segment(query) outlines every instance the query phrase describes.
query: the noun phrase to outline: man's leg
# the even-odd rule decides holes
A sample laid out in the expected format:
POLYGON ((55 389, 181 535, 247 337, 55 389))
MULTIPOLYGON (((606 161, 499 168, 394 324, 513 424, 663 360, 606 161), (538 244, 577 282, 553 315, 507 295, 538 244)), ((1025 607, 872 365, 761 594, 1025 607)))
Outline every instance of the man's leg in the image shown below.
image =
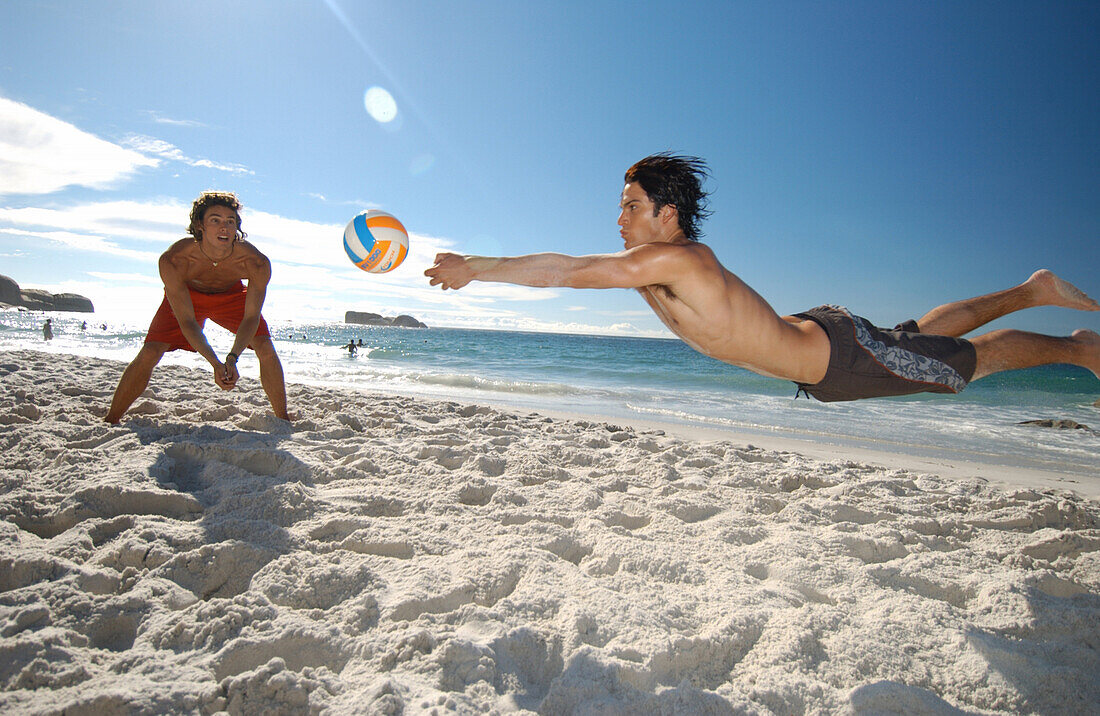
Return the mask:
POLYGON ((1046 269, 1037 271, 1025 282, 1012 288, 992 294, 946 304, 933 309, 917 321, 922 333, 959 337, 1004 315, 1027 308, 1051 305, 1090 311, 1100 310, 1100 304, 1075 287, 1046 269))
POLYGON ((266 336, 255 336, 251 343, 259 361, 261 385, 268 397, 276 416, 285 420, 289 420, 283 370, 271 339, 266 336))
POLYGON ((1015 330, 996 330, 970 340, 978 354, 975 373, 971 380, 975 380, 997 372, 1055 363, 1074 364, 1088 369, 1100 379, 1100 335, 1090 330, 1078 330, 1068 337, 1055 337, 1015 330))
POLYGON ((115 391, 110 408, 104 419, 107 423, 118 423, 125 412, 139 396, 143 393, 147 386, 153 370, 170 346, 166 343, 151 342, 144 344, 135 358, 126 368, 115 391))

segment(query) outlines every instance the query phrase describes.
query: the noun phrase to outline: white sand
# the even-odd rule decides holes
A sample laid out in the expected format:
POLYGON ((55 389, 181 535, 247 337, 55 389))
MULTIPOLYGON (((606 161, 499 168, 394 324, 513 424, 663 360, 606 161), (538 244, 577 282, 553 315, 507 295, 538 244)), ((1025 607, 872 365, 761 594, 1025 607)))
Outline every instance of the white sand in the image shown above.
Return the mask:
POLYGON ((389 713, 452 712, 795 714, 808 713, 1096 713, 1100 698, 1100 503, 1069 491, 998 487, 965 476, 965 464, 947 478, 838 458, 825 460, 722 441, 699 442, 597 422, 552 419, 491 408, 291 386, 289 399, 302 418, 292 426, 274 419, 254 379, 229 394, 216 389, 205 372, 164 365, 121 427, 99 422, 123 365, 94 359, 20 351, 0 355, 0 713, 389 713))

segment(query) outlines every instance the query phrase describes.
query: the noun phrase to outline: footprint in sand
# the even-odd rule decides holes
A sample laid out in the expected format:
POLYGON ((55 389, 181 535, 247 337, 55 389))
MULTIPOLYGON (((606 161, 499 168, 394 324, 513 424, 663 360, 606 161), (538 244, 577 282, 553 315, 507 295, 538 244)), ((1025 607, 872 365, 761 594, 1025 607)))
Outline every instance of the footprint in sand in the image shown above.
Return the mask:
POLYGON ((149 573, 153 576, 166 578, 191 592, 200 599, 232 598, 248 590, 253 575, 274 557, 276 553, 242 542, 233 541, 207 545, 177 555, 149 573))
POLYGON ((58 510, 43 516, 27 515, 14 515, 10 519, 21 528, 43 538, 54 537, 89 519, 102 519, 107 520, 120 516, 155 515, 182 520, 195 520, 202 514, 204 508, 200 502, 190 495, 160 490, 133 490, 118 486, 107 485, 78 491, 64 501, 58 510))
POLYGON ((340 543, 339 547, 344 550, 361 554, 366 554, 390 558, 406 560, 415 557, 417 553, 417 548, 412 542, 400 539, 388 539, 369 530, 362 530, 349 536, 340 543))
POLYGON ((685 523, 690 524, 704 521, 722 512, 723 508, 713 505, 700 504, 679 500, 673 500, 662 505, 661 509, 685 523))
POLYGON ((497 485, 485 481, 477 480, 466 484, 458 489, 456 497, 457 501, 462 504, 472 506, 483 506, 488 504, 498 489, 497 485))
POLYGON ((308 668, 325 667, 338 675, 351 658, 344 652, 342 643, 329 633, 313 634, 302 629, 297 629, 273 638, 259 639, 252 637, 237 637, 216 654, 214 665, 215 678, 219 681, 255 670, 268 664, 274 659, 280 659, 284 669, 294 672, 300 672, 308 668))
POLYGON ((464 450, 459 450, 444 446, 425 446, 417 454, 416 459, 421 461, 432 460, 446 469, 451 471, 456 470, 462 467, 470 457, 470 453, 464 450))
POLYGON ((615 511, 602 518, 603 522, 610 527, 619 527, 629 531, 641 529, 649 525, 652 520, 650 516, 646 515, 636 515, 630 514, 620 511, 615 511))
POLYGON ((313 609, 328 610, 344 602, 361 597, 381 588, 383 581, 372 571, 368 560, 345 554, 314 555, 299 551, 292 554, 282 555, 268 563, 252 577, 249 590, 261 592, 274 604, 295 609, 313 609))
POLYGON ((586 557, 592 553, 593 548, 577 540, 572 534, 561 534, 549 540, 536 544, 539 549, 543 549, 568 562, 577 565, 586 557))
POLYGON ((428 588, 411 590, 422 594, 401 601, 384 610, 384 616, 393 621, 415 621, 421 614, 450 614, 469 604, 485 607, 492 607, 513 593, 526 569, 526 565, 515 563, 503 568, 496 566, 482 570, 472 569, 478 575, 472 579, 453 580, 451 585, 434 583, 428 588))

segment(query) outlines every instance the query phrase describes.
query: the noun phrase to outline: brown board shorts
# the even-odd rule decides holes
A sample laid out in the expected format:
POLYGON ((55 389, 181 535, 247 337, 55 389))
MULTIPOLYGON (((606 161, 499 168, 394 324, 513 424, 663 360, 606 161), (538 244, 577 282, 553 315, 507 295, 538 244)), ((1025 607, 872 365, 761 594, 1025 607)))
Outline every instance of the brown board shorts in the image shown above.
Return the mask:
POLYGON ((816 384, 797 384, 801 390, 823 402, 843 401, 927 392, 944 393, 958 393, 968 384, 976 369, 976 353, 973 345, 965 339, 946 336, 922 334, 915 320, 907 321, 890 330, 879 328, 839 306, 822 306, 794 316, 815 321, 824 329, 829 338, 831 351, 827 372, 823 380, 816 384))

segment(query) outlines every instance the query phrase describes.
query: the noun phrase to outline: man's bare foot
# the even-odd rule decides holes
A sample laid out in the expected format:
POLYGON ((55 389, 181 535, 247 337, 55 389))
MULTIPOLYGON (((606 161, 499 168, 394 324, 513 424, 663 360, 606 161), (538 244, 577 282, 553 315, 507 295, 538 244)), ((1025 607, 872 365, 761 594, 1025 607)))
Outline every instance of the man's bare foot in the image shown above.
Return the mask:
POLYGON ((1046 269, 1037 270, 1024 284, 1030 285, 1035 293, 1036 301, 1035 305, 1047 305, 1058 306, 1087 311, 1100 311, 1100 304, 1073 285, 1046 269))
POLYGON ((1082 352, 1080 366, 1090 369, 1099 380, 1100 378, 1100 335, 1093 331, 1085 329, 1080 329, 1072 332, 1071 337, 1082 346, 1082 352))

